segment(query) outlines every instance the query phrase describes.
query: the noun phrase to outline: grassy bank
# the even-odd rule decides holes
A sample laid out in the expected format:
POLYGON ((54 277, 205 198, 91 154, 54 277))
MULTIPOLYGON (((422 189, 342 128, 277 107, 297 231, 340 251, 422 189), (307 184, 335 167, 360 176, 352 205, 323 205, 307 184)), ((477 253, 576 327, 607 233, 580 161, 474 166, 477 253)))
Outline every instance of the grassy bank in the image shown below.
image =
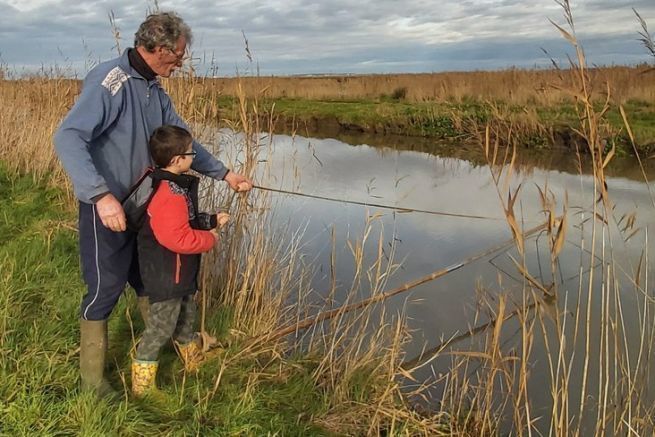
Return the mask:
MULTIPOLYGON (((0 435, 63 435, 80 433, 84 435, 196 435, 237 434, 264 435, 269 432, 286 435, 329 434, 312 421, 327 409, 321 393, 311 382, 311 363, 290 363, 286 372, 279 372, 253 360, 245 359, 226 368, 220 388, 210 403, 200 397, 213 387, 219 360, 209 365, 197 376, 188 376, 184 381, 172 347, 164 351, 160 385, 168 395, 163 402, 131 401, 100 402, 78 391, 77 347, 78 343, 78 307, 83 288, 79 274, 74 212, 68 207, 63 191, 35 184, 30 176, 10 177, 4 169, 0 174, 0 222, 2 274, 0 292, 0 435), (268 371, 268 376, 252 377, 268 371)), ((134 305, 128 292, 112 316, 110 328, 109 377, 114 387, 123 390, 124 379, 129 372, 129 353, 132 343, 132 332, 128 310, 134 305)), ((225 315, 217 312, 211 323, 214 329, 225 325, 225 315)), ((133 325, 137 334, 143 327, 136 320, 133 325)))
MULTIPOLYGON (((519 145, 528 148, 566 147, 574 149, 576 145, 582 146, 582 141, 573 130, 579 121, 573 105, 565 103, 553 106, 511 105, 501 101, 492 103, 472 99, 466 102, 412 102, 390 98, 350 101, 277 98, 264 100, 263 107, 274 108, 272 112, 278 118, 278 127, 303 133, 328 135, 334 133, 353 131, 358 132, 426 137, 440 139, 467 141, 475 134, 475 129, 488 123, 495 124, 512 124, 513 133, 519 145)), ((632 100, 624 103, 624 108, 631 116, 631 124, 639 152, 652 153, 655 149, 655 102, 632 100)), ((608 126, 607 137, 608 143, 614 140, 622 153, 633 154, 619 110, 616 106, 607 113, 608 126)), ((219 98, 219 106, 223 116, 229 120, 234 120, 238 115, 238 100, 230 96, 219 98)))
MULTIPOLYGON (((186 375, 171 345, 163 349, 158 384, 165 394, 155 399, 133 400, 128 391, 130 357, 134 336, 143 330, 131 291, 125 293, 110 320, 109 381, 124 394, 120 400, 100 401, 78 390, 78 307, 84 288, 79 276, 75 214, 64 192, 33 181, 31 175, 22 176, 10 175, 3 167, 0 171, 0 259, 2 266, 0 300, 0 435, 287 435, 291 436, 380 433, 388 431, 395 435, 427 433, 426 429, 438 429, 425 418, 397 417, 392 421, 381 418, 375 428, 366 410, 380 400, 380 391, 387 390, 385 382, 378 380, 372 361, 367 361, 362 369, 351 374, 346 382, 347 391, 340 394, 341 404, 335 404, 334 394, 320 369, 327 362, 319 352, 281 356, 269 348, 249 352, 239 340, 229 341, 225 349, 212 356, 197 375, 186 375)), ((212 312, 206 327, 224 340, 235 325, 233 307, 212 312)))
MULTIPOLYGON (((214 109, 216 117, 232 120, 239 119, 237 96, 241 93, 250 98, 260 98, 260 113, 266 113, 274 105, 274 112, 278 117, 278 128, 308 130, 312 133, 328 133, 339 130, 463 140, 476 136, 486 123, 509 127, 519 146, 548 148, 553 145, 573 147, 582 140, 574 131, 582 121, 576 112, 577 70, 573 69, 511 69, 497 71, 453 72, 425 74, 388 74, 344 76, 204 78, 196 81, 193 94, 180 94, 181 100, 201 102, 215 101, 219 106, 214 109)), ((586 82, 594 84, 594 103, 599 110, 607 99, 610 104, 605 135, 608 143, 615 141, 622 151, 632 153, 618 106, 623 105, 630 118, 638 150, 651 153, 655 145, 655 89, 653 71, 644 65, 635 67, 613 67, 591 68, 585 70, 586 82)), ((176 79, 169 85, 182 88, 184 80, 176 79)))

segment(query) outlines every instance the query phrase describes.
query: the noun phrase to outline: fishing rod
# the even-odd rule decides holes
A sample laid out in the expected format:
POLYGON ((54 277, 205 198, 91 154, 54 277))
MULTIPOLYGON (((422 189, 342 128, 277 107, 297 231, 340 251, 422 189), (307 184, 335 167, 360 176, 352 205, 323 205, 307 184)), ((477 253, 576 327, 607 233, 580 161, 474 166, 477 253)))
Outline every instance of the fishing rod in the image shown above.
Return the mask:
POLYGON ((256 185, 252 187, 260 190, 309 198, 327 201, 365 206, 398 211, 402 213, 418 213, 443 216, 474 219, 501 221, 505 218, 465 214, 426 210, 413 208, 401 207, 387 205, 360 201, 340 199, 304 193, 256 185))
MULTIPOLYGON (((331 319, 338 315, 344 314, 354 310, 363 308, 377 302, 383 301, 391 297, 408 291, 422 284, 444 276, 478 260, 510 246, 515 242, 514 237, 500 244, 482 251, 448 267, 437 270, 416 280, 412 281, 393 289, 352 304, 346 305, 311 316, 265 335, 252 339, 248 345, 251 346, 258 343, 274 341, 285 336, 316 324, 322 321, 331 319)), ((548 223, 543 223, 524 232, 520 238, 525 238, 529 236, 545 229, 548 223)))

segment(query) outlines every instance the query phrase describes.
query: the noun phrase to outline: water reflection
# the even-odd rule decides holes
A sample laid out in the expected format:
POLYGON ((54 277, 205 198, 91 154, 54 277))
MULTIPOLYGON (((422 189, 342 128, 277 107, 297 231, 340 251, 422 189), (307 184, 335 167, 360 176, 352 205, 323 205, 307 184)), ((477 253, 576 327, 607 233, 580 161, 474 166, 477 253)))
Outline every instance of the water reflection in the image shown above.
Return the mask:
MULTIPOLYGON (((361 145, 374 145, 380 154, 391 153, 395 151, 409 151, 460 159, 473 166, 486 166, 486 161, 483 149, 475 145, 449 141, 441 141, 429 138, 394 135, 379 135, 368 133, 345 131, 341 129, 325 129, 318 131, 313 130, 306 138, 310 138, 314 141, 338 138, 340 142, 354 146, 361 145)), ((583 151, 579 154, 574 150, 559 148, 552 150, 546 150, 537 148, 520 150, 516 163, 519 171, 530 172, 535 168, 546 170, 555 170, 575 174, 590 174, 592 170, 589 158, 583 151)), ((627 156, 615 156, 606 171, 609 176, 615 176, 637 181, 643 181, 643 173, 635 158, 627 156)), ((655 178, 655 159, 651 157, 642 157, 642 163, 648 180, 655 178)))

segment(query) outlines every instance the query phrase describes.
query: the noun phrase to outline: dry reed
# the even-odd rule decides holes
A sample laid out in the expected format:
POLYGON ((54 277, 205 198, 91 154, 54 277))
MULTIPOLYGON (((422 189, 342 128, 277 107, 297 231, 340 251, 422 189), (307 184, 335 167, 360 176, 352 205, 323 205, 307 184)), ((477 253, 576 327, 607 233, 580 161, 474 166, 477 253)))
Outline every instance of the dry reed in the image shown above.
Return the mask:
MULTIPOLYGON (((502 294, 494 304, 485 304, 491 320, 472 331, 488 330, 479 350, 455 350, 450 372, 443 377, 445 410, 460 418, 451 423, 452 428, 466 434, 493 435, 501 431, 519 435, 544 434, 555 435, 652 435, 655 424, 652 419, 653 403, 647 388, 652 365, 648 358, 655 344, 652 316, 654 299, 648 289, 647 244, 638 260, 617 259, 615 241, 627 241, 634 233, 635 213, 615 218, 615 206, 607 189, 605 169, 614 156, 614 149, 607 150, 604 142, 605 116, 612 101, 612 87, 602 82, 587 68, 584 51, 578 42, 569 1, 559 1, 568 25, 556 27, 577 52, 569 68, 563 70, 559 90, 570 95, 579 118, 579 131, 593 160, 594 191, 579 223, 581 251, 590 253, 589 266, 580 261, 578 290, 574 299, 558 288, 558 262, 565 239, 571 238, 566 198, 560 207, 565 214, 562 220, 556 219, 557 202, 547 186, 539 188, 543 211, 548 224, 545 233, 550 255, 551 283, 531 272, 526 261, 524 233, 513 209, 520 185, 513 181, 515 145, 505 129, 494 135, 495 126, 488 126, 481 140, 518 252, 521 256, 514 264, 523 281, 516 307, 510 314, 517 319, 519 344, 507 351, 502 346, 504 326, 508 321, 507 296, 502 294), (532 379, 530 367, 536 344, 543 348, 549 369, 544 382, 532 379), (549 413, 545 417, 531 409, 530 392, 549 389, 551 401, 549 413), (637 306, 638 320, 626 319, 628 305, 637 306)), ((447 354, 446 343, 438 348, 437 354, 447 354)), ((425 364, 420 360, 411 364, 419 367, 425 364)))
MULTIPOLYGON (((217 89, 224 95, 237 96, 239 85, 249 98, 263 94, 266 98, 282 98, 347 101, 352 100, 388 98, 410 102, 430 102, 463 103, 471 101, 499 101, 520 106, 557 106, 565 102, 571 102, 571 96, 563 91, 553 91, 550 85, 559 81, 560 71, 553 69, 540 70, 512 68, 507 70, 410 74, 356 75, 351 76, 281 77, 212 78, 205 81, 199 91, 203 95, 217 89)), ((594 82, 612 84, 612 94, 618 103, 633 100, 651 102, 655 100, 655 86, 649 76, 642 74, 649 69, 647 65, 631 67, 601 67, 590 69, 589 73, 594 82)), ((565 82, 563 86, 569 86, 571 82, 565 82)))

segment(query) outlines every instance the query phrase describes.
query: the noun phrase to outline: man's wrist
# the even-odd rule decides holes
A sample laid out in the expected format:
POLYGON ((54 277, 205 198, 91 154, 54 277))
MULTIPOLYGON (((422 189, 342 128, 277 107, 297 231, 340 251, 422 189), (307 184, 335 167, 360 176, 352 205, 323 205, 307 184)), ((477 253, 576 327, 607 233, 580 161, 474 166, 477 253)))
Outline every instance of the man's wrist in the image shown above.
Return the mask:
POLYGON ((104 197, 110 194, 112 194, 108 191, 103 193, 102 193, 93 197, 90 199, 94 204, 96 203, 104 197))
POLYGON ((222 179, 221 180, 225 181, 227 176, 231 171, 232 170, 227 169, 227 170, 224 175, 222 179))

